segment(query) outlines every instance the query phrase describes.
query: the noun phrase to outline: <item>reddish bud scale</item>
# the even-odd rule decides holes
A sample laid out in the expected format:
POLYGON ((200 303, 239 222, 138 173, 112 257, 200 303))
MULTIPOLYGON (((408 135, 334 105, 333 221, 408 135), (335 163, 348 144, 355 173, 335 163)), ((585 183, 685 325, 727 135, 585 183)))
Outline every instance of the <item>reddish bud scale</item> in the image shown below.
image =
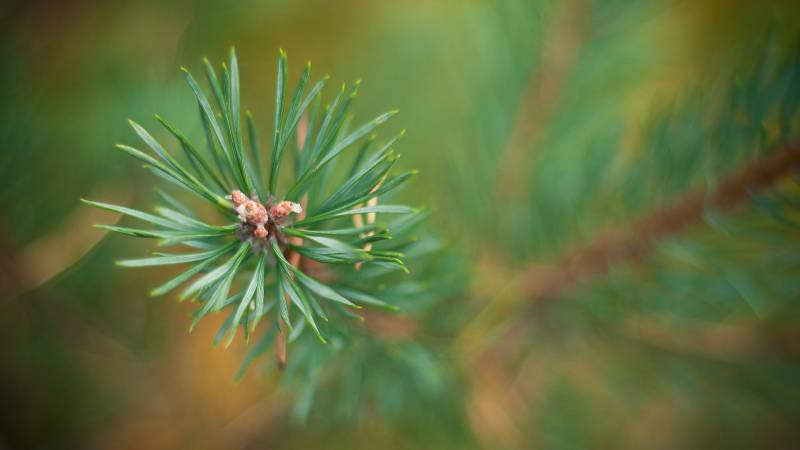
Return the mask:
POLYGON ((255 237, 259 239, 264 239, 267 237, 268 233, 266 229, 263 225, 258 225, 253 232, 254 237, 255 237))
POLYGON ((246 222, 256 226, 265 224, 267 220, 267 212, 264 206, 257 201, 249 200, 244 205, 244 216, 246 222))
POLYGON ((281 201, 270 209, 269 214, 272 219, 279 219, 287 216, 292 213, 300 213, 304 210, 300 204, 288 201, 281 201))
POLYGON ((246 196, 240 191, 238 190, 234 190, 231 194, 231 198, 232 202, 235 207, 241 206, 243 204, 248 200, 246 196))

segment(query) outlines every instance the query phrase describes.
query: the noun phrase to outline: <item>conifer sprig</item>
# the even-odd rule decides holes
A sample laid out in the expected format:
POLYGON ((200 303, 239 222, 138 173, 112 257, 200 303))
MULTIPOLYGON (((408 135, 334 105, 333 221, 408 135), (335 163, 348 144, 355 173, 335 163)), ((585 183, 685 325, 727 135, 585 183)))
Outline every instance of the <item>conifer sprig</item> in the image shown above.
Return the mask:
MULTIPOLYGON (((174 139, 182 154, 170 150, 139 124, 130 120, 133 130, 144 143, 146 151, 122 144, 117 147, 144 163, 146 170, 217 207, 222 215, 212 224, 168 193, 158 190, 164 202, 152 213, 84 199, 87 204, 119 213, 149 224, 149 229, 112 225, 97 225, 108 230, 131 236, 157 239, 160 246, 180 246, 192 249, 184 253, 156 253, 148 257, 118 261, 123 267, 146 267, 184 264, 190 267, 151 291, 154 296, 166 294, 185 284, 178 298, 199 303, 191 327, 209 313, 226 310, 230 313, 218 336, 229 345, 240 327, 248 337, 259 321, 272 314, 273 324, 265 336, 291 332, 294 340, 306 325, 321 342, 326 343, 324 324, 355 317, 362 306, 397 309, 382 298, 370 279, 390 271, 408 271, 400 246, 372 245, 391 239, 391 228, 373 219, 379 213, 421 218, 419 210, 405 206, 378 203, 377 199, 396 190, 414 175, 413 171, 390 176, 397 159, 392 147, 400 136, 393 138, 370 154, 375 128, 396 113, 386 112, 347 133, 348 109, 357 91, 358 81, 347 92, 344 87, 320 115, 321 92, 329 77, 320 78, 306 93, 312 67, 307 63, 291 96, 287 96, 287 55, 282 50, 278 59, 275 116, 268 170, 264 166, 252 114, 244 112, 247 140, 243 136, 238 63, 234 49, 219 73, 206 58, 203 62, 213 104, 187 69, 182 69, 196 99, 207 145, 198 146, 173 124, 156 114, 156 119, 174 139), (347 149, 359 146, 352 164, 340 170, 345 180, 336 187, 324 182, 347 149), (294 178, 281 197, 279 180, 287 151, 294 151, 294 178), (372 219, 354 227, 363 215, 372 219), (312 189, 320 198, 308 199, 312 189)), ((397 222, 402 233, 416 220, 397 222)))

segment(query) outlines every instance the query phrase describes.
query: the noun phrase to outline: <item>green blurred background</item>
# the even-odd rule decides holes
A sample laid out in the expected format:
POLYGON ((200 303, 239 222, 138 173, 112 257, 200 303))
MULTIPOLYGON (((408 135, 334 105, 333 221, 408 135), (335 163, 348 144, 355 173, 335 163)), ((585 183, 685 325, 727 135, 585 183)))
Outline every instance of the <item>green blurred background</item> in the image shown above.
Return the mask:
POLYGON ((594 284, 563 295, 570 304, 527 326, 503 351, 480 356, 525 308, 523 268, 532 262, 551 263, 567 249, 697 186, 706 186, 752 157, 756 146, 796 139, 797 114, 790 114, 787 134, 775 131, 772 105, 789 102, 798 82, 797 64, 768 66, 777 87, 752 103, 766 112, 753 131, 743 118, 729 121, 739 128, 691 127, 719 118, 697 113, 706 98, 733 85, 749 96, 747 76, 769 65, 760 57, 766 45, 779 55, 797 54, 800 10, 793 2, 703 1, 478 0, 332 1, 31 1, 0 5, 0 150, 0 400, 0 448, 227 448, 792 448, 800 421, 799 232, 777 227, 756 209, 704 222, 681 240, 667 242, 651 257, 615 268, 594 284), (410 407, 391 417, 373 416, 350 422, 327 421, 323 402, 304 426, 292 422, 287 413, 292 393, 277 389, 277 376, 252 371, 238 384, 232 380, 245 349, 240 343, 227 350, 211 347, 219 317, 188 334, 189 307, 171 300, 149 300, 146 290, 165 277, 157 271, 126 271, 112 265, 122 255, 143 254, 142 243, 105 235, 90 225, 111 218, 78 204, 82 196, 147 207, 153 200, 153 178, 112 146, 133 141, 126 118, 149 124, 156 111, 199 137, 196 105, 177 68, 183 65, 199 73, 202 56, 221 61, 234 44, 239 56, 244 106, 252 111, 265 142, 272 113, 275 63, 279 47, 288 51, 292 80, 307 59, 316 75, 331 73, 333 85, 363 79, 354 113, 362 120, 393 107, 401 111, 381 135, 406 128, 400 165, 422 171, 403 199, 433 208, 429 226, 462 258, 467 284, 441 301, 434 331, 420 331, 442 349, 435 353, 453 373, 446 411, 414 421, 419 412, 410 407), (673 117, 666 139, 678 157, 651 161, 658 169, 624 164, 644 151, 653 123, 663 123, 663 116, 673 117), (747 246, 740 236, 771 237, 747 246), (670 343, 655 351, 641 342, 670 343), (701 130, 723 133, 712 141, 701 130))

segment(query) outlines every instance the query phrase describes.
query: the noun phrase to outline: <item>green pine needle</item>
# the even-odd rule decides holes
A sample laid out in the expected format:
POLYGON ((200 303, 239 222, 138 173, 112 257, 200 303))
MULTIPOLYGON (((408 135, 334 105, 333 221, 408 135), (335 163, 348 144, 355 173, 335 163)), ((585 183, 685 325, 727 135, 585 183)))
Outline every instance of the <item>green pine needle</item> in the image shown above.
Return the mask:
MULTIPOLYGON (((223 63, 220 75, 207 58, 202 61, 214 105, 187 68, 181 69, 197 102, 207 145, 199 146, 169 122, 156 114, 155 119, 168 131, 181 151, 157 140, 142 124, 129 120, 136 135, 144 142, 147 152, 122 143, 117 146, 162 180, 215 206, 222 213, 209 219, 163 189, 156 190, 164 204, 156 207, 154 214, 122 206, 82 199, 84 203, 144 222, 150 229, 107 224, 98 227, 124 235, 157 239, 160 245, 190 248, 189 252, 155 253, 147 257, 117 261, 122 267, 149 267, 187 264, 191 267, 149 292, 154 296, 164 295, 185 284, 179 299, 194 299, 200 306, 193 319, 190 330, 208 314, 229 310, 229 315, 215 339, 229 347, 241 327, 246 338, 266 315, 273 314, 272 325, 283 321, 293 343, 307 327, 322 344, 353 326, 351 319, 364 320, 352 312, 368 306, 396 312, 399 308, 381 299, 380 284, 373 283, 375 274, 390 266, 407 271, 402 247, 372 248, 391 239, 391 228, 374 221, 375 215, 398 214, 402 217, 422 217, 421 211, 407 206, 376 203, 372 200, 402 187, 416 172, 390 176, 398 158, 393 149, 402 133, 370 153, 377 127, 397 113, 389 110, 348 133, 349 108, 357 92, 359 81, 341 90, 319 115, 322 91, 329 77, 325 76, 308 88, 312 64, 306 65, 288 98, 287 55, 282 49, 278 57, 275 114, 268 167, 257 138, 256 123, 248 110, 243 127, 238 62, 235 50, 231 49, 227 65, 223 63), (301 207, 278 197, 282 166, 287 161, 294 162, 285 199, 297 201, 307 193, 325 195, 311 200, 315 206, 310 214, 298 217, 301 207), (292 145, 304 116, 307 123, 303 148, 292 145), (334 187, 325 182, 332 173, 343 173, 342 184, 334 187), (345 167, 336 165, 351 147, 355 156, 345 167), (298 323, 291 323, 293 309, 300 313, 298 323), (306 271, 316 263, 313 274, 306 271)), ((266 335, 247 357, 244 368, 271 343, 283 326, 270 325, 266 335)), ((420 222, 411 219, 399 224, 420 222)))

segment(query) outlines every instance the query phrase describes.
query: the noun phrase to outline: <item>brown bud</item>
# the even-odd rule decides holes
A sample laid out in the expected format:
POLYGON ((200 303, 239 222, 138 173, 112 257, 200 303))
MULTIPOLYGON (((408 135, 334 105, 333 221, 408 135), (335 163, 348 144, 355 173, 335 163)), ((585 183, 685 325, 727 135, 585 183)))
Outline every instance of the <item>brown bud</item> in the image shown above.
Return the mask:
POLYGON ((258 225, 255 229, 253 233, 254 236, 259 239, 263 239, 267 237, 268 233, 267 229, 262 225, 258 225))
POLYGON ((231 199, 234 206, 237 207, 243 204, 248 201, 247 197, 240 191, 238 190, 234 190, 231 194, 231 199))
POLYGON ((304 210, 300 204, 289 201, 282 201, 270 208, 269 214, 271 218, 275 219, 279 219, 287 216, 292 213, 300 213, 304 210))
POLYGON ((265 208, 261 204, 257 202, 252 200, 248 200, 244 205, 244 217, 245 221, 251 224, 256 225, 263 225, 267 220, 267 212, 265 208))

